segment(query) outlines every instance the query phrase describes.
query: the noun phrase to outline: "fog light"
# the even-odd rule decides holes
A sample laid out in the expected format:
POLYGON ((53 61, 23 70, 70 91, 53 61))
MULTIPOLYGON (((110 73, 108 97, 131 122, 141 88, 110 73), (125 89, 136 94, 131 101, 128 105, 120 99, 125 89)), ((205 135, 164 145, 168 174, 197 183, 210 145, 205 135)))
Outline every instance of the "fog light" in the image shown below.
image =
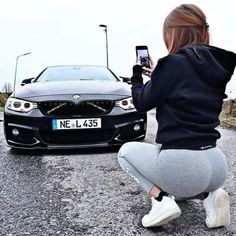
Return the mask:
POLYGON ((18 136, 19 134, 19 130, 18 129, 14 129, 13 128, 12 133, 14 136, 18 136))
POLYGON ((136 124, 134 127, 134 131, 136 131, 136 132, 140 130, 140 128, 141 128, 139 124, 136 124))

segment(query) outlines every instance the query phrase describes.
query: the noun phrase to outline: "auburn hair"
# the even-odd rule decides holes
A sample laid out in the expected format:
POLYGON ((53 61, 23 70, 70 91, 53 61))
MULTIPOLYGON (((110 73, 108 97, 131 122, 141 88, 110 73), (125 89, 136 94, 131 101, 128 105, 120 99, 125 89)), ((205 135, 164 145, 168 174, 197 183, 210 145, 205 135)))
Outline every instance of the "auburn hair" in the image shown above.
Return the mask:
POLYGON ((163 36, 165 44, 168 50, 169 54, 174 54, 180 47, 190 46, 198 44, 209 44, 209 33, 208 29, 209 27, 206 21, 206 17, 202 10, 198 7, 192 4, 183 4, 176 8, 172 11, 170 13, 166 18, 164 22, 163 29, 163 36))

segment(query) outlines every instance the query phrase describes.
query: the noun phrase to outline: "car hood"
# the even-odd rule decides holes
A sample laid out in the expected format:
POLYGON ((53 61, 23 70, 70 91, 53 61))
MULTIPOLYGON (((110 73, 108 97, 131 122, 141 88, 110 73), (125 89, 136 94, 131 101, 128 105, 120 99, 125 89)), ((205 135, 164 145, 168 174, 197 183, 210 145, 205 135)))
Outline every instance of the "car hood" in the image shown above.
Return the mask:
POLYGON ((110 95, 127 96, 131 96, 131 90, 129 85, 123 82, 98 81, 55 81, 53 82, 38 82, 26 85, 15 92, 12 96, 18 98, 25 98, 44 97, 60 95, 73 95, 77 94, 80 95, 87 94, 96 95, 94 94, 101 95, 110 95))

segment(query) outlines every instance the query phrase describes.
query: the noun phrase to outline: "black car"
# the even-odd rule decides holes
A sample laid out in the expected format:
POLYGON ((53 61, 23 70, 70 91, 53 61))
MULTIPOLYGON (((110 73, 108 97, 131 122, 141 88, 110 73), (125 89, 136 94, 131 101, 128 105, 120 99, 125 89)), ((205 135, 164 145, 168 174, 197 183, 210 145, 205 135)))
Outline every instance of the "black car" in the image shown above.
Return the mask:
POLYGON ((48 149, 94 147, 102 147, 116 145, 120 145, 125 142, 135 140, 142 140, 145 138, 147 117, 146 113, 140 113, 136 111, 132 102, 130 85, 124 82, 113 73, 110 69, 100 66, 82 66, 60 66, 48 67, 35 78, 22 81, 24 86, 12 94, 7 101, 4 113, 4 127, 5 135, 8 145, 14 148, 27 149, 48 149))

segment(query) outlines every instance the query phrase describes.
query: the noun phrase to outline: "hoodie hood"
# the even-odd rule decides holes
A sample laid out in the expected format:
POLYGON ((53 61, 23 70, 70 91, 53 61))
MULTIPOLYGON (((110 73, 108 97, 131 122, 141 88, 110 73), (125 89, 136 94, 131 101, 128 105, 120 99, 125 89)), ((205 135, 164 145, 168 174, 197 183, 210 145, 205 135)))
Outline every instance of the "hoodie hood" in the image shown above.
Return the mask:
POLYGON ((212 87, 218 89, 225 89, 226 84, 228 83, 234 72, 236 64, 236 54, 230 51, 219 48, 213 46, 205 45, 195 45, 197 46, 185 47, 180 49, 176 54, 181 54, 186 56, 189 62, 195 70, 200 76, 204 81, 212 87))

